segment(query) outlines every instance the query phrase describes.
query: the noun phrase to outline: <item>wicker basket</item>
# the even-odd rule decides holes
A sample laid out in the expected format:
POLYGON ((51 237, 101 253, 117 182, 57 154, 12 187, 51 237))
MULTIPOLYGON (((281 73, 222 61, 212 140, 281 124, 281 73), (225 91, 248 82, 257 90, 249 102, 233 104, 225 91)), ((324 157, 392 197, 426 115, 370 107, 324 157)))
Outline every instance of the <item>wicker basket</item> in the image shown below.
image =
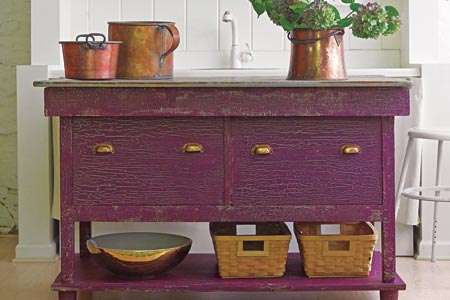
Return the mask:
POLYGON ((214 246, 218 265, 219 275, 223 278, 250 278, 273 277, 280 277, 284 275, 288 250, 291 237, 291 233, 284 223, 251 223, 256 226, 256 235, 237 235, 236 225, 245 223, 210 223, 210 231, 214 246))
POLYGON ((307 223, 297 222, 294 224, 295 232, 299 246, 305 272, 308 277, 361 277, 368 276, 370 272, 373 252, 378 236, 376 228, 372 224, 367 222, 351 223, 338 223, 340 228, 340 234, 326 235, 321 233, 321 223, 307 223))

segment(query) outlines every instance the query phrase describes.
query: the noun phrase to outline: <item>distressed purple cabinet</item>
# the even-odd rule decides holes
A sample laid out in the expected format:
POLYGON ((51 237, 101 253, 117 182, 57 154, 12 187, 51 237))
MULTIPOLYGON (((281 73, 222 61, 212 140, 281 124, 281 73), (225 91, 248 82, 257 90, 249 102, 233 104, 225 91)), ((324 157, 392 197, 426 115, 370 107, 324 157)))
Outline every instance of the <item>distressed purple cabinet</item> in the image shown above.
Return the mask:
POLYGON ((405 284, 395 271, 394 168, 394 116, 409 114, 409 81, 404 79, 368 78, 354 78, 347 81, 287 81, 281 78, 183 78, 164 81, 90 81, 54 80, 35 82, 35 86, 45 87, 45 115, 60 117, 61 165, 61 272, 52 287, 59 292, 59 300, 75 300, 79 291, 185 291, 208 292, 326 291, 380 290, 380 300, 397 300, 399 290, 405 289, 405 284), (298 253, 289 255, 285 277, 251 280, 227 280, 218 278, 214 254, 191 254, 176 268, 161 278, 138 281, 121 280, 99 268, 93 263, 84 244, 91 234, 91 222, 126 222, 130 221, 154 222, 265 221, 311 221, 321 222, 364 221, 381 222, 382 252, 374 254, 372 273, 366 278, 329 278, 309 279, 303 274, 298 253), (80 238, 80 254, 74 254, 74 238, 80 238), (75 223, 81 224, 79 237, 74 236, 75 223))
POLYGON ((218 118, 80 118, 74 118, 72 128, 73 150, 73 202, 77 205, 149 205, 163 206, 184 205, 223 205, 224 160, 223 139, 223 121, 218 118), (96 154, 93 147, 103 144, 112 145, 114 154, 96 154), (183 147, 193 143, 201 145, 205 149, 203 153, 195 153, 183 152, 183 147))
POLYGON ((284 205, 330 205, 361 204, 382 205, 381 193, 382 189, 381 120, 368 118, 341 118, 236 118, 231 121, 232 143, 236 158, 234 170, 236 174, 233 184, 232 195, 233 205, 255 205, 259 206, 284 205), (251 149, 256 145, 267 145, 272 148, 273 153, 269 155, 251 155, 251 149), (357 145, 361 147, 361 154, 343 154, 340 149, 347 145, 357 145))

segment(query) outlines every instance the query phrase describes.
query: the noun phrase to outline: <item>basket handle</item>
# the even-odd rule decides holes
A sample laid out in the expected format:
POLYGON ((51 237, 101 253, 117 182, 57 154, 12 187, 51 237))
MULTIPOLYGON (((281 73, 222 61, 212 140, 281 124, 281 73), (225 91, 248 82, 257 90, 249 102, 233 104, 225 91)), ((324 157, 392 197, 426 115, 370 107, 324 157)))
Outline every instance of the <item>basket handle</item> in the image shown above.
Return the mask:
POLYGON ((240 240, 238 241, 238 245, 237 256, 240 257, 244 256, 251 257, 262 257, 269 256, 269 241, 265 241, 263 240, 259 241, 253 240, 240 240), (251 246, 253 245, 257 245, 258 250, 254 250, 251 246))
POLYGON ((355 246, 353 241, 347 240, 343 240, 341 241, 323 241, 322 246, 322 255, 325 256, 340 257, 353 256, 355 251, 355 246))

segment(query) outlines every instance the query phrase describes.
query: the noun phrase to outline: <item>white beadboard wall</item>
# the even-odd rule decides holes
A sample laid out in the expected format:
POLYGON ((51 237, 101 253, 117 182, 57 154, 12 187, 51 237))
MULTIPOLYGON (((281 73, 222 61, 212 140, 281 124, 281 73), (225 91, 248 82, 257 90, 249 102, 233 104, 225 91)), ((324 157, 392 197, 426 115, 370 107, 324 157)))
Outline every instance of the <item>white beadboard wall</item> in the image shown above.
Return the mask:
MULTIPOLYGON (((243 50, 247 42, 254 53, 255 58, 253 62, 244 65, 244 67, 267 67, 288 68, 290 43, 281 27, 273 25, 265 14, 258 19, 248 0, 66 0, 60 2, 60 40, 74 40, 77 34, 89 32, 101 32, 107 34, 107 21, 151 20, 160 21, 174 21, 180 30, 181 36, 181 43, 175 54, 175 69, 227 67, 228 56, 231 45, 231 25, 221 21, 223 14, 226 10, 231 10, 238 22, 239 36, 239 43, 243 50)), ((401 67, 401 33, 388 37, 383 37, 377 40, 366 40, 354 38, 348 29, 344 40, 347 68, 392 68, 401 67)), ((401 7, 403 0, 380 0, 381 4, 401 7)), ((335 1, 342 14, 348 13, 347 7, 340 5, 340 1, 335 1)))

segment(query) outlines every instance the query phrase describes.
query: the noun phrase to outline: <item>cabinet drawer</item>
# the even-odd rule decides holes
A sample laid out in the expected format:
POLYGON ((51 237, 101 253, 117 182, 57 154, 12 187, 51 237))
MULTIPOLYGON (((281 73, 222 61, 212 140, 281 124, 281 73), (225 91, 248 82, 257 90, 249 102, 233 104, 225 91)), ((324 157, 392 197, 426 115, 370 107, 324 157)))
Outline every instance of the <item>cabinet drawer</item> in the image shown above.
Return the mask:
POLYGON ((333 205, 358 204, 376 205, 382 203, 382 171, 381 118, 241 118, 233 120, 232 125, 233 147, 236 155, 232 199, 234 205, 283 205, 324 204, 333 205), (256 145, 270 145, 274 153, 265 155, 251 154, 251 149, 256 145), (356 145, 361 146, 362 154, 341 154, 341 148, 345 145, 356 145))
POLYGON ((85 205, 218 205, 223 203, 224 162, 223 143, 223 120, 215 118, 73 118, 73 203, 85 205), (195 146, 183 151, 183 146, 190 143, 197 143, 203 146, 204 152, 196 152, 195 146), (94 153, 93 149, 96 145, 101 147, 97 151, 111 151, 108 147, 113 147, 113 153, 94 153))

